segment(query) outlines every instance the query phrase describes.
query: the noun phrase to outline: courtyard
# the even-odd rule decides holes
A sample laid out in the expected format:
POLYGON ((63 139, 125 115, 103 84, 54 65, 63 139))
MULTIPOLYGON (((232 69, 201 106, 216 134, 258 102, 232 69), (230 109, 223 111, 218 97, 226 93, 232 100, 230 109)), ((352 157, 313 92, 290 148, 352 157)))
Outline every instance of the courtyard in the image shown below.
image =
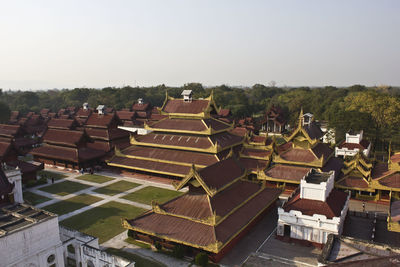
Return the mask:
POLYGON ((84 174, 73 172, 66 172, 51 170, 45 170, 38 175, 42 175, 48 179, 48 183, 28 188, 24 192, 24 197, 26 202, 37 207, 57 214, 61 225, 98 237, 100 244, 124 232, 121 222, 122 218, 133 218, 143 213, 147 210, 151 209, 151 201, 155 201, 159 203, 165 202, 182 194, 182 192, 175 191, 171 185, 147 181, 142 179, 138 179, 116 175, 112 173, 84 174))

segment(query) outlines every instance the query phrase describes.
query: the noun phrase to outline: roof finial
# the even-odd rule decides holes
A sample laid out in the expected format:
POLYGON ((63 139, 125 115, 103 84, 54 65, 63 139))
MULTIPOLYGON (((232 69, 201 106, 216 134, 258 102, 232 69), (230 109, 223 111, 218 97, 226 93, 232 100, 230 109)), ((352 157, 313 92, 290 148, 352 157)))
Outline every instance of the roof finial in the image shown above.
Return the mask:
POLYGON ((297 123, 299 123, 299 127, 302 127, 303 125, 303 109, 301 106, 301 110, 299 116, 299 120, 298 118, 299 122, 297 123))

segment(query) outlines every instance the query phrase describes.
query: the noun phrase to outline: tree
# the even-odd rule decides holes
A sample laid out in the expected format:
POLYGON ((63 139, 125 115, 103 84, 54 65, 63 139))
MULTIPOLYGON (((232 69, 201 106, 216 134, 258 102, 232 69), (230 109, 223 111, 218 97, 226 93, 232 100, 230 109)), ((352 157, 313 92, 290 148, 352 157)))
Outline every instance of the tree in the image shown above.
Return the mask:
POLYGON ((10 113, 11 113, 9 108, 7 104, 0 102, 0 123, 4 123, 8 122, 10 117, 10 113))

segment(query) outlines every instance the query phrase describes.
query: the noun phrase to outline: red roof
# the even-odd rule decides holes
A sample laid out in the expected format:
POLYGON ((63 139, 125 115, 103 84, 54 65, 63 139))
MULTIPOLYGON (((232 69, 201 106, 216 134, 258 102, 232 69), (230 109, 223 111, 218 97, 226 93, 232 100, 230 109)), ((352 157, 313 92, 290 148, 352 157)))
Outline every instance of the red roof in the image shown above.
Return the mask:
MULTIPOLYGON (((266 203, 270 203, 279 196, 281 190, 274 188, 265 188, 242 206, 236 210, 220 223, 216 226, 212 226, 198 222, 169 215, 164 215, 152 212, 149 212, 135 219, 127 221, 136 229, 154 233, 159 236, 201 246, 207 246, 219 241, 225 244, 242 231, 244 227, 254 220, 259 213, 267 208, 266 203)), ((180 207, 179 210, 170 209, 171 212, 177 211, 176 214, 180 211, 192 216, 192 218, 208 216, 207 205, 204 197, 194 195, 188 196, 185 195, 178 198, 187 199, 186 203, 177 199, 185 207, 180 207), (183 209, 188 206, 192 203, 189 209, 183 209)), ((220 207, 223 215, 233 210, 228 207, 239 203, 243 203, 243 197, 246 197, 247 192, 243 191, 228 195, 225 201, 217 201, 226 207, 220 207)), ((213 198, 210 203, 213 203, 213 198)))
POLYGON ((242 155, 244 156, 251 157, 255 157, 268 158, 272 153, 272 151, 270 150, 258 149, 246 148, 245 146, 241 152, 242 155))
POLYGON ((232 133, 242 137, 246 135, 248 132, 248 130, 246 128, 242 127, 236 127, 232 130, 231 131, 232 133))
POLYGON ((277 179, 290 180, 300 183, 300 181, 305 175, 311 171, 311 168, 294 166, 278 164, 272 166, 272 167, 265 171, 265 174, 270 177, 277 179))
POLYGON ((332 190, 326 200, 327 201, 322 201, 300 198, 300 193, 296 194, 284 204, 283 209, 287 212, 292 210, 301 211, 303 215, 313 216, 315 214, 321 215, 325 215, 328 219, 332 219, 334 217, 340 217, 343 209, 348 197, 348 194, 336 189, 332 189, 332 190))
POLYGON ((48 143, 57 144, 65 144, 69 146, 77 146, 84 136, 84 132, 79 131, 67 130, 48 129, 45 134, 43 138, 44 142, 48 143))
POLYGON ((57 119, 53 118, 48 122, 47 126, 50 128, 68 129, 72 129, 73 127, 77 125, 77 123, 75 120, 71 119, 57 119))
POLYGON ((134 105, 133 103, 132 110, 135 111, 146 111, 151 108, 150 104, 148 103, 138 104, 140 103, 135 103, 134 105))
POLYGON ((21 130, 20 125, 16 125, 0 124, 0 136, 4 136, 15 137, 19 132, 21 130))
POLYGON ((89 117, 86 122, 86 126, 104 127, 105 128, 109 127, 109 126, 116 118, 115 113, 111 114, 104 114, 92 113, 89 117))
POLYGON ((361 177, 355 176, 346 176, 344 179, 340 180, 337 184, 344 187, 355 188, 369 188, 369 184, 361 177))
POLYGON ((396 188, 400 188, 400 173, 398 172, 395 173, 390 175, 389 175, 379 180, 379 183, 385 186, 390 187, 396 188))
POLYGON ((129 136, 129 132, 117 128, 111 129, 103 129, 91 128, 87 128, 85 129, 87 134, 94 139, 112 140, 122 138, 126 138, 129 136))
POLYGON ((11 143, 9 142, 0 142, 0 160, 2 160, 6 155, 11 148, 11 143))
POLYGON ((268 162, 267 160, 263 160, 248 158, 240 158, 239 161, 245 169, 253 171, 261 170, 266 168, 268 164, 268 162))
POLYGON ((86 109, 86 110, 82 108, 80 108, 76 114, 77 117, 88 117, 92 114, 92 110, 90 109, 86 109))
POLYGON ((202 179, 209 188, 217 189, 217 190, 229 183, 242 176, 245 175, 245 169, 241 166, 237 160, 232 157, 221 161, 202 169, 198 172, 202 179))
POLYGON ((136 112, 121 110, 123 111, 118 111, 116 112, 118 117, 122 120, 132 120, 134 116, 134 113, 136 112))
POLYGON ((337 146, 340 148, 348 148, 346 149, 351 150, 358 149, 362 151, 362 150, 367 149, 370 143, 370 142, 364 139, 362 140, 361 140, 360 144, 354 143, 347 143, 344 141, 337 146))
POLYGON ((230 109, 220 109, 220 112, 219 110, 218 115, 223 117, 227 117, 231 115, 231 113, 230 109))
POLYGON ((196 119, 182 119, 169 118, 157 121, 149 125, 150 127, 160 129, 174 130, 195 131, 204 131, 211 128, 216 131, 224 130, 229 128, 230 126, 225 123, 219 121, 215 119, 206 119, 202 120, 196 119))
POLYGON ((115 164, 119 165, 123 167, 134 169, 151 171, 158 172, 164 172, 173 174, 179 176, 185 176, 190 170, 190 166, 184 166, 176 164, 153 161, 142 159, 138 159, 123 157, 116 156, 111 159, 110 164, 115 164))
POLYGON ((218 159, 212 154, 188 151, 182 151, 170 149, 157 148, 140 146, 131 146, 121 152, 125 155, 143 158, 147 158, 161 160, 170 161, 200 165, 207 166, 218 162, 218 159))
POLYGON ((190 102, 186 102, 182 99, 169 99, 163 108, 163 111, 169 113, 176 113, 193 114, 197 114, 205 111, 205 110, 208 106, 210 101, 208 100, 199 100, 197 99, 190 102))
POLYGON ((75 162, 77 163, 82 161, 86 161, 94 159, 103 157, 105 155, 104 151, 94 149, 90 148, 84 148, 76 149, 78 148, 65 147, 53 145, 45 145, 40 147, 34 148, 31 152, 34 156, 38 156, 52 159, 61 160, 65 160, 75 162))

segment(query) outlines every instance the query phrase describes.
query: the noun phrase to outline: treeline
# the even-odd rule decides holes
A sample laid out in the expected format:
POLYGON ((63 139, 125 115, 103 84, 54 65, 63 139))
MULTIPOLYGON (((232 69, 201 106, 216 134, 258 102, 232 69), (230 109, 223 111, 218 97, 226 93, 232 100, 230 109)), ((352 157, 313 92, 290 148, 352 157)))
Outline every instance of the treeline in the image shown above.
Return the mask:
POLYGON ((180 97, 182 90, 187 89, 193 90, 195 98, 207 97, 213 91, 217 105, 230 109, 236 118, 251 116, 261 118, 266 110, 273 105, 278 105, 286 111, 288 123, 294 125, 301 107, 306 112, 314 113, 316 119, 329 122, 329 126, 337 130, 338 139, 343 138, 344 134, 348 129, 359 130, 363 129, 366 135, 372 139, 378 138, 383 139, 399 138, 400 120, 400 89, 387 86, 373 87, 369 88, 359 85, 343 88, 332 87, 312 88, 307 87, 291 88, 282 88, 258 84, 247 88, 241 88, 224 85, 204 88, 200 83, 190 83, 180 87, 169 87, 162 85, 151 87, 124 87, 120 88, 110 87, 99 89, 77 88, 72 90, 22 91, 0 91, 0 120, 4 122, 8 118, 10 110, 17 110, 24 114, 30 111, 38 112, 43 108, 49 108, 54 111, 70 106, 80 106, 87 101, 92 108, 102 104, 116 109, 129 108, 139 97, 156 106, 161 106, 165 98, 165 92, 174 97, 180 97))

